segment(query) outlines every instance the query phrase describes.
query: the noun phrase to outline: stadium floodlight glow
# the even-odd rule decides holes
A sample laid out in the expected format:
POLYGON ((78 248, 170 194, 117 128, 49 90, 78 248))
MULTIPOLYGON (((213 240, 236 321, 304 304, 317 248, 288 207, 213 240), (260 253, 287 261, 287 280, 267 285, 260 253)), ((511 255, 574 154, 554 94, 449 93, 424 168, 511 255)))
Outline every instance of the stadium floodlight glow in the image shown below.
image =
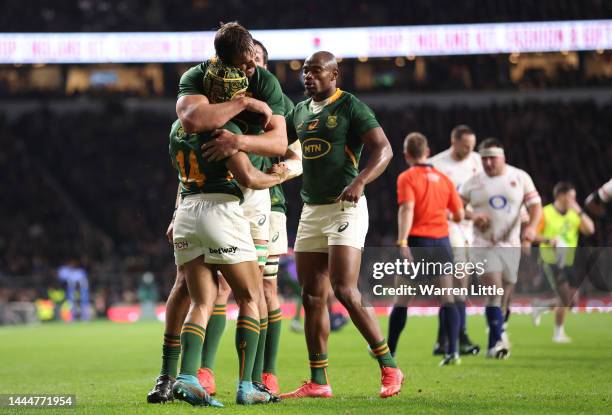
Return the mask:
MULTIPOLYGON (((412 26, 396 26, 326 29, 256 30, 252 31, 253 36, 264 43, 269 51, 271 60, 300 60, 319 50, 328 50, 344 58, 398 57, 510 53, 576 51, 612 49, 612 20, 581 20, 575 21, 412 26)), ((202 32, 74 33, 0 33, 0 64, 69 63, 199 62, 214 54, 213 42, 214 32, 202 32)))

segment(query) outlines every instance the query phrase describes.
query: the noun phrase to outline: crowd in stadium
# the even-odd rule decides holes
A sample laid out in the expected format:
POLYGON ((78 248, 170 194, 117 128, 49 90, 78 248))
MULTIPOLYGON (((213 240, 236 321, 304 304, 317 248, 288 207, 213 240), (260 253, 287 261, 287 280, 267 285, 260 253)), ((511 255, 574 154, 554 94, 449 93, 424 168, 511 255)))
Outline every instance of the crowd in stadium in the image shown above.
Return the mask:
MULTIPOLYGON (((176 178, 167 154, 167 134, 173 115, 129 110, 119 104, 110 104, 101 112, 73 111, 62 113, 39 111, 24 114, 18 119, 0 121, 0 128, 3 151, 0 160, 5 185, 11 196, 0 205, 1 215, 13 219, 0 222, 0 276, 27 276, 39 282, 54 281, 56 268, 69 258, 78 258, 89 270, 93 289, 103 288, 112 301, 122 301, 124 292, 134 291, 141 273, 148 270, 156 273, 163 296, 169 291, 174 267, 171 248, 163 236, 172 212, 176 187, 176 178)), ((392 144, 396 156, 383 176, 365 189, 371 214, 367 246, 391 246, 395 239, 395 211, 387 208, 395 199, 395 177, 407 167, 401 155, 401 143, 406 133, 415 130, 424 132, 429 138, 434 154, 447 148, 452 127, 463 122, 473 127, 479 140, 492 136, 500 138, 506 146, 508 161, 531 174, 545 202, 552 198, 552 188, 558 180, 569 180, 577 186, 580 200, 606 181, 612 159, 608 133, 612 128, 612 105, 599 106, 589 101, 568 103, 552 102, 503 103, 485 107, 453 106, 445 109, 432 106, 411 106, 399 109, 375 108, 377 116, 392 144)), ((299 181, 286 184, 290 201, 288 226, 291 241, 294 234, 300 209, 298 199, 299 181)), ((598 223, 596 235, 585 243, 609 247, 612 224, 609 220, 598 223)))
POLYGON ((431 2, 427 0, 406 2, 397 0, 383 2, 342 0, 332 4, 322 0, 310 1, 306 3, 294 1, 247 1, 217 2, 205 0, 190 0, 179 3, 159 0, 120 1, 68 0, 54 1, 52 5, 44 1, 27 1, 9 0, 3 3, 5 12, 0 16, 0 23, 4 32, 135 31, 211 30, 221 21, 240 21, 251 29, 376 26, 428 24, 482 23, 512 21, 526 21, 596 19, 612 14, 612 4, 603 0, 574 1, 570 0, 550 0, 534 2, 527 1, 499 0, 453 2, 448 0, 431 2), (267 13, 253 13, 252 9, 274 10, 274 19, 267 13), (11 10, 27 15, 28 19, 16 19, 11 10))

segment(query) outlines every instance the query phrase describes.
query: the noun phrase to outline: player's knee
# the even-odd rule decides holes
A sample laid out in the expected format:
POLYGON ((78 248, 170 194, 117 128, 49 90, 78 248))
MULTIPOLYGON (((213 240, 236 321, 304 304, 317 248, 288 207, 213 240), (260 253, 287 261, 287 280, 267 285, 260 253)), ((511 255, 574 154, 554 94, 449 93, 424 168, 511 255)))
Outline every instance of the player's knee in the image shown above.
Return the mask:
POLYGON ((356 287, 354 287, 343 285, 334 285, 333 290, 336 297, 345 307, 349 307, 357 305, 360 305, 360 301, 361 297, 359 292, 356 287))
POLYGON ((263 283, 265 299, 268 303, 276 298, 277 294, 276 280, 265 280, 264 278, 264 285, 263 283))
POLYGON ((327 294, 321 294, 309 293, 303 290, 302 295, 303 305, 306 310, 310 309, 321 308, 327 308, 327 294))

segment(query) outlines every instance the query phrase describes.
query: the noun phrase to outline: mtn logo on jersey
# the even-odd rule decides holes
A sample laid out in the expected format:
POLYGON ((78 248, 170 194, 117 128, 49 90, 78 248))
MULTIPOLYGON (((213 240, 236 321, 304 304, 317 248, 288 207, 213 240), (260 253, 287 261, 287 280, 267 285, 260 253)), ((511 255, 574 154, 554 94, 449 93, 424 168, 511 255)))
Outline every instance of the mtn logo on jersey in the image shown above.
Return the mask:
POLYGON ((304 159, 314 159, 322 157, 329 153, 332 147, 330 143, 322 139, 318 138, 310 138, 302 141, 302 150, 304 159))
POLYGON ((266 215, 263 214, 258 216, 257 224, 260 226, 263 226, 266 222, 266 215))
POLYGON ((209 248, 209 253, 212 254, 219 254, 217 255, 226 254, 234 254, 239 249, 235 246, 230 246, 226 248, 218 247, 220 248, 209 248))
POLYGON ((348 228, 349 224, 348 222, 343 222, 338 228, 338 232, 342 233, 342 232, 348 228))
POLYGON ((178 242, 174 242, 174 249, 178 251, 179 250, 187 249, 189 245, 188 242, 189 241, 176 241, 178 242))

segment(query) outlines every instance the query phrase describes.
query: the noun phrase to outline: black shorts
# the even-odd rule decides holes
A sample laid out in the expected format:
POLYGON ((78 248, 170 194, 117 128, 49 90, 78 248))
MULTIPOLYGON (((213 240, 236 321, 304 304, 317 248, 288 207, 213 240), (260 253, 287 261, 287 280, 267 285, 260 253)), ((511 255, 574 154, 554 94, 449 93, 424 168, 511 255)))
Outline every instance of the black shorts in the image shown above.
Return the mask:
POLYGON ((448 237, 438 238, 433 238, 410 236, 408 242, 412 254, 415 262, 423 261, 431 263, 452 264, 453 262, 453 254, 451 245, 448 237))
POLYGON ((542 263, 543 270, 546 277, 553 288, 556 289, 560 285, 564 283, 568 283, 572 288, 578 288, 581 282, 577 279, 574 271, 573 266, 569 266, 559 267, 558 265, 552 264, 542 263))

